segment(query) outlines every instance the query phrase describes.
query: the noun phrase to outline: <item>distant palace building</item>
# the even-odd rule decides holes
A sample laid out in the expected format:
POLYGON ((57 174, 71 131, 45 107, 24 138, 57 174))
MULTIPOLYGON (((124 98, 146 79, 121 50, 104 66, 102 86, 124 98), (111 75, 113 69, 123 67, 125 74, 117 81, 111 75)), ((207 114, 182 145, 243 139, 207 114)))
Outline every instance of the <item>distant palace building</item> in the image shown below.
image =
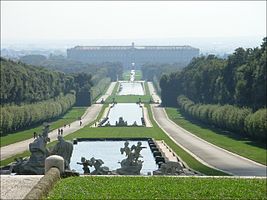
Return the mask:
POLYGON ((70 59, 93 64, 101 63, 106 62, 121 62, 125 68, 131 68, 134 62, 135 68, 140 68, 142 64, 149 63, 178 63, 185 66, 190 62, 193 57, 199 56, 199 49, 188 46, 135 46, 133 42, 131 46, 77 46, 73 48, 67 50, 67 57, 70 59))

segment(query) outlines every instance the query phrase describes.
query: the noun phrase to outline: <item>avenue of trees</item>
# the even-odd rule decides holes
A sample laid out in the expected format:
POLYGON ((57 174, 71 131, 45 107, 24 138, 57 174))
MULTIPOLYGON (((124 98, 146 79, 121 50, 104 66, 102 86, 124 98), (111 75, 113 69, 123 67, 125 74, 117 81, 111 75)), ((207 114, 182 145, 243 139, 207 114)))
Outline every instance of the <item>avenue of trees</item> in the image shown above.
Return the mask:
POLYGON ((41 55, 28 55, 20 58, 21 61, 38 66, 44 67, 48 69, 63 72, 70 75, 77 74, 77 73, 82 74, 80 78, 82 78, 87 74, 90 78, 91 87, 88 87, 88 85, 83 86, 81 83, 79 87, 75 89, 77 99, 76 104, 80 106, 84 105, 85 106, 90 105, 92 101, 96 100, 104 91, 107 88, 111 81, 116 81, 118 77, 119 79, 122 78, 123 68, 121 63, 115 62, 106 62, 99 64, 90 64, 77 61, 66 58, 63 56, 51 55, 47 58, 41 55))
POLYGON ((171 72, 175 72, 179 69, 181 69, 184 67, 186 67, 179 63, 169 64, 162 64, 149 63, 142 65, 141 69, 143 78, 143 79, 153 82, 154 85, 158 93, 162 92, 161 91, 159 84, 159 81, 162 75, 165 74, 170 74, 171 72))
POLYGON ((251 137, 264 140, 267 139, 267 135, 266 132, 267 128, 266 117, 266 109, 264 108, 260 109, 253 114, 251 108, 243 107, 239 107, 227 104, 223 105, 215 104, 197 104, 192 101, 183 95, 178 96, 178 104, 182 111, 191 117, 200 121, 206 124, 214 125, 225 130, 229 130, 241 134, 245 136, 248 135, 251 137))
POLYGON ((68 71, 73 63, 69 64, 66 60, 59 62, 57 58, 54 62, 41 56, 27 56, 27 62, 35 64, 39 59, 43 62, 48 60, 50 63, 49 67, 40 67, 23 63, 21 61, 17 62, 1 58, 1 89, 0 93, 1 107, 0 131, 2 136, 20 129, 49 120, 56 118, 63 114, 74 105, 79 106, 88 106, 104 91, 111 81, 117 79, 117 73, 122 73, 122 67, 113 63, 103 63, 104 67, 88 66, 86 64, 76 63, 78 65, 73 65, 72 70, 68 72, 64 72, 64 70, 68 71), (62 70, 56 70, 62 64, 62 70))
POLYGON ((18 130, 22 128, 30 126, 49 120, 53 119, 61 115, 66 112, 69 108, 73 106, 75 102, 75 95, 70 93, 64 96, 62 95, 51 99, 30 104, 15 105, 5 106, 1 106, 0 127, 1 136, 7 135, 10 132, 18 130))
POLYGON ((73 86, 73 77, 64 75, 64 73, 56 72, 39 67, 27 65, 23 63, 19 63, 1 58, 0 57, 1 67, 1 97, 0 95, 1 104, 8 104, 13 103, 17 104, 24 103, 32 103, 44 100, 47 100, 56 97, 62 93, 65 94, 71 90, 73 86))
POLYGON ((177 105, 177 97, 183 94, 192 100, 197 103, 230 104, 240 106, 246 106, 252 108, 254 111, 265 106, 266 104, 266 52, 267 40, 265 37, 263 43, 260 48, 248 49, 239 48, 235 50, 235 52, 226 59, 221 59, 212 55, 205 57, 194 58, 190 64, 181 71, 162 76, 160 82, 162 100, 164 105, 177 105))
POLYGON ((267 127, 266 122, 266 64, 267 60, 266 53, 267 40, 265 37, 261 46, 253 49, 247 49, 239 48, 231 55, 226 59, 221 59, 211 55, 204 57, 194 58, 188 66, 180 71, 161 76, 160 82, 162 102, 164 106, 181 106, 186 113, 204 122, 213 124, 219 127, 228 129, 237 132, 243 133, 260 138, 266 138, 267 127), (177 100, 178 95, 178 103, 177 100))

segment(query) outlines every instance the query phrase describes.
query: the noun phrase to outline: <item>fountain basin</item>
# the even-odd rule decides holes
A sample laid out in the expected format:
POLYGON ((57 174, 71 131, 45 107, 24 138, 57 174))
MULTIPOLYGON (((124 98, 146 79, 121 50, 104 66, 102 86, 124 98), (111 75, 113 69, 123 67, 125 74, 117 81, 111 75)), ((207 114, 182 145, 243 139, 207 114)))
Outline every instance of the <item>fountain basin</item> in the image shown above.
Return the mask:
POLYGON ((119 91, 118 95, 144 95, 144 90, 142 82, 135 82, 129 81, 131 82, 120 82, 119 91))
POLYGON ((109 118, 101 125, 104 126, 109 123, 109 125, 114 126, 119 122, 119 118, 122 117, 125 122, 127 122, 128 127, 129 126, 132 126, 135 122, 137 126, 141 126, 143 125, 141 117, 142 119, 143 117, 143 109, 139 104, 133 103, 118 103, 113 105, 110 109, 107 116, 109 118))
MULTIPOLYGON (((142 147, 146 147, 141 152, 142 158, 139 159, 143 161, 143 166, 140 173, 146 175, 158 169, 158 165, 156 164, 155 159, 151 150, 148 143, 148 140, 143 138, 131 138, 127 139, 121 138, 115 138, 97 139, 85 138, 83 139, 79 139, 75 140, 74 145, 73 153, 71 159, 70 168, 73 169, 82 174, 83 172, 82 165, 76 163, 81 161, 81 157, 85 157, 87 159, 93 157, 97 159, 102 159, 104 162, 103 166, 107 166, 111 171, 120 168, 121 166, 119 162, 126 158, 125 155, 121 154, 120 150, 124 145, 125 141, 129 141, 129 147, 136 144, 138 141, 142 141, 142 147)), ((91 171, 95 170, 91 167, 89 167, 91 171)))

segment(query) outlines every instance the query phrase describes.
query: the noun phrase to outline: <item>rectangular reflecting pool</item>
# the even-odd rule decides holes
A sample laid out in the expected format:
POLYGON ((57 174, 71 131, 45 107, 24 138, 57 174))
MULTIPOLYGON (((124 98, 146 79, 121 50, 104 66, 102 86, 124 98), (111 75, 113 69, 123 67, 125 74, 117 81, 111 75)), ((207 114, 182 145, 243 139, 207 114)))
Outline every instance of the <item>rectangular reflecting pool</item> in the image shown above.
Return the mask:
POLYGON ((134 103, 118 103, 113 106, 115 107, 111 107, 108 116, 108 120, 103 125, 104 127, 106 123, 108 123, 113 126, 116 125, 116 121, 119 122, 119 118, 122 117, 124 121, 127 121, 127 125, 129 126, 134 124, 136 122, 137 125, 139 126, 143 125, 142 124, 141 118, 143 117, 143 113, 142 109, 138 104, 134 103))
MULTIPOLYGON (((93 157, 97 159, 102 159, 104 163, 102 166, 108 167, 110 171, 115 170, 121 167, 119 162, 126 158, 125 154, 121 154, 120 148, 124 147, 125 140, 114 141, 112 140, 105 141, 78 141, 78 143, 74 145, 73 153, 71 159, 70 168, 73 169, 82 174, 83 172, 83 166, 76 163, 81 161, 81 157, 86 157, 84 158, 89 159, 93 157)), ((135 141, 131 140, 127 140, 129 143, 129 147, 136 145, 138 141, 142 141, 142 147, 147 147, 141 150, 141 154, 142 158, 139 159, 143 161, 143 166, 140 173, 146 176, 149 171, 152 175, 154 171, 158 169, 158 167, 152 153, 149 147, 147 140, 137 140, 135 141)), ((95 169, 90 167, 89 167, 91 172, 95 169)))
POLYGON ((143 86, 141 82, 121 82, 119 87, 119 91, 118 95, 144 95, 144 90, 143 86))

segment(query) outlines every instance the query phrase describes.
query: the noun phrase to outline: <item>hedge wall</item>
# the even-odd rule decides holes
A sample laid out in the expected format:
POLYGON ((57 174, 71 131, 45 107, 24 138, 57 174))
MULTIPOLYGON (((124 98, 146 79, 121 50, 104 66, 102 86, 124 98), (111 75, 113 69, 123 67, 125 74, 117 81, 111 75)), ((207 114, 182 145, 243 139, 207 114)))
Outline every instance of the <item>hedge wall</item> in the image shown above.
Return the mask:
POLYGON ((214 125, 220 128, 228 130, 244 135, 248 135, 255 138, 260 139, 267 139, 267 130, 266 113, 267 109, 265 108, 259 110, 252 114, 252 109, 248 108, 241 108, 231 105, 200 104, 196 104, 185 96, 181 94, 177 99, 178 104, 185 113, 194 118, 208 124, 214 125))
POLYGON ((74 105, 75 101, 75 94, 70 93, 64 96, 62 95, 52 99, 31 104, 25 104, 20 106, 16 105, 9 105, 1 106, 0 119, 0 130, 1 136, 7 135, 9 133, 35 124, 40 123, 59 116, 63 114, 70 108, 74 105))

